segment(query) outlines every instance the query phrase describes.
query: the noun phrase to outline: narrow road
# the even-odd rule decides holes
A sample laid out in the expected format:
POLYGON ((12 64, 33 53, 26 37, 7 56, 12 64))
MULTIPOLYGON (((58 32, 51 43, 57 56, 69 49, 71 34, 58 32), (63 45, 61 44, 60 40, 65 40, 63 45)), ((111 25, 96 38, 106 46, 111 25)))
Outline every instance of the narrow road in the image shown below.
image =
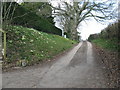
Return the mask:
POLYGON ((32 68, 25 69, 21 70, 17 70, 12 72, 7 72, 3 73, 3 88, 107 88, 107 81, 104 75, 104 72, 102 64, 97 61, 95 53, 96 53, 93 49, 92 44, 89 42, 81 42, 69 52, 63 56, 62 56, 58 58, 53 62, 49 64, 38 66, 36 67, 32 66, 32 68))

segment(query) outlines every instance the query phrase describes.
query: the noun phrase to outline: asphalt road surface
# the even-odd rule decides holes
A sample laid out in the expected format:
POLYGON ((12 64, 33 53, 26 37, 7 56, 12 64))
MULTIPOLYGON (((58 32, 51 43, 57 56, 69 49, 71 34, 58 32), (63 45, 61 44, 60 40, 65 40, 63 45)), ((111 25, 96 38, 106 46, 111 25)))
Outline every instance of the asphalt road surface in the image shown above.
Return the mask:
POLYGON ((96 52, 94 52, 92 45, 90 42, 81 42, 71 50, 69 52, 58 58, 53 62, 48 63, 43 65, 33 66, 26 69, 17 70, 3 73, 3 78, 2 76, 3 82, 2 87, 5 88, 107 88, 107 80, 105 76, 104 75, 104 68, 101 63, 98 62, 95 55, 96 52))

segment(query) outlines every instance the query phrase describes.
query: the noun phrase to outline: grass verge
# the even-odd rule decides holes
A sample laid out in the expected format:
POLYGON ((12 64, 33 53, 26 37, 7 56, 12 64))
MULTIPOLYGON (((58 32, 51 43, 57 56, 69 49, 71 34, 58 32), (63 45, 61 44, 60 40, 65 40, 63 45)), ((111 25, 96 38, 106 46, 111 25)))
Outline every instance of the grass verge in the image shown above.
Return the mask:
POLYGON ((15 66, 21 66, 21 62, 23 61, 26 63, 24 64, 30 65, 35 63, 39 63, 39 62, 47 59, 51 59, 54 56, 70 48, 75 44, 78 42, 74 41, 61 37, 61 36, 49 34, 37 31, 37 30, 31 28, 27 28, 20 26, 7 26, 3 29, 6 30, 7 34, 7 58, 5 62, 4 60, 4 64, 5 66, 11 64, 15 66))
POLYGON ((92 42, 101 47, 108 50, 112 51, 116 51, 120 50, 120 48, 118 44, 118 39, 115 38, 111 39, 103 39, 99 38, 99 39, 92 40, 92 42))

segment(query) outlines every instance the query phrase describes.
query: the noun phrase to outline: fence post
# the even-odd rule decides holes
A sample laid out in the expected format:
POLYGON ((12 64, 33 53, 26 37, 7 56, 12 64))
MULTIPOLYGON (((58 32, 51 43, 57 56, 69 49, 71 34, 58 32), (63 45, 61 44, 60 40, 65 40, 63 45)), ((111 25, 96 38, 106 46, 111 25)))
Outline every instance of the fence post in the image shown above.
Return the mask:
POLYGON ((4 55, 5 56, 3 56, 6 61, 6 32, 0 29, 0 33, 1 31, 4 35, 4 45, 3 49, 4 47, 4 53, 3 51, 4 55))
POLYGON ((4 32, 4 58, 6 61, 6 32, 4 32))
POLYGON ((2 28, 2 0, 0 0, 0 59, 2 59, 2 51, 1 53, 2 49, 2 30, 1 32, 2 28))

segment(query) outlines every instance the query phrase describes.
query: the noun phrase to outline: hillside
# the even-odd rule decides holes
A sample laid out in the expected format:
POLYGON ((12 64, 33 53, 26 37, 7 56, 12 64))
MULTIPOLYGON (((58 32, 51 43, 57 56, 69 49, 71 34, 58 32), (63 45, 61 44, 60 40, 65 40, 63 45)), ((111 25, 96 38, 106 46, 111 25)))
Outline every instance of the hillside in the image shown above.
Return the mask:
POLYGON ((72 46, 77 43, 68 39, 66 39, 60 36, 56 35, 49 34, 37 31, 37 30, 30 28, 25 28, 21 26, 8 26, 3 28, 5 29, 3 30, 7 31, 7 60, 3 63, 8 65, 10 64, 14 64, 14 66, 19 66, 21 65, 21 61, 24 59, 28 66, 29 65, 36 63, 40 63, 38 62, 40 61, 52 58, 54 56, 72 47, 72 46))

